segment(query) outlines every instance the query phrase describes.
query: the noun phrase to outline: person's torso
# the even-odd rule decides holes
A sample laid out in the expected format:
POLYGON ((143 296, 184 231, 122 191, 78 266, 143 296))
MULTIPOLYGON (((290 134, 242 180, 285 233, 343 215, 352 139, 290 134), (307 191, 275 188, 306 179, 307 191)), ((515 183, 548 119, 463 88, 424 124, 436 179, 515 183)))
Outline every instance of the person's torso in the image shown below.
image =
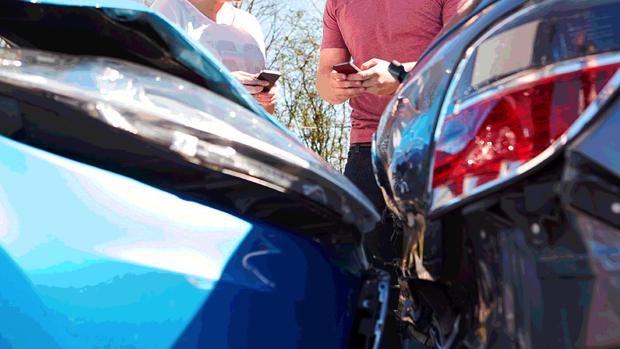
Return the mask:
MULTIPOLYGON (((416 61, 443 27, 440 0, 333 0, 334 4, 335 16, 344 41, 356 65, 360 65, 374 57, 388 61, 397 60, 401 62, 409 62, 416 61)), ((350 103, 353 110, 353 128, 376 127, 380 116, 392 96, 377 96, 369 94, 365 94, 359 97, 351 99, 350 103)))
POLYGON ((216 23, 204 15, 186 0, 181 1, 175 0, 158 0, 153 3, 152 8, 162 13, 170 20, 186 31, 191 38, 199 42, 208 49, 231 71, 243 71, 251 73, 257 73, 266 68, 265 59, 264 44, 257 42, 262 39, 262 34, 255 33, 258 29, 248 21, 246 14, 242 10, 233 9, 228 3, 222 11, 227 11, 225 24, 216 23))

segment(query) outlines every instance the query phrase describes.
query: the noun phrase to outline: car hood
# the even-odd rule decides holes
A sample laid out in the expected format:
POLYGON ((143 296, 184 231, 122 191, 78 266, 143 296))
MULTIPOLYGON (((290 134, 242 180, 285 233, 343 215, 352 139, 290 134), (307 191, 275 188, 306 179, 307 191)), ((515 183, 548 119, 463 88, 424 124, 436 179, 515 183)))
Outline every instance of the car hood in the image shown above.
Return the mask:
POLYGON ((258 219, 310 234, 348 240, 372 229, 379 218, 372 204, 351 182, 295 139, 268 121, 233 102, 201 87, 157 70, 109 58, 60 55, 55 53, 17 49, 0 49, 0 100, 7 115, 0 120, 0 131, 9 137, 70 158, 120 173, 175 193, 208 203, 250 218, 258 219))
POLYGON ((197 200, 204 200, 225 210, 308 233, 333 236, 342 231, 368 232, 379 218, 373 206, 349 181, 301 144, 298 139, 262 109, 248 93, 208 51, 160 15, 134 1, 42 0, 35 3, 18 1, 3 5, 0 15, 0 36, 22 50, 5 50, 1 52, 3 91, 19 109, 25 101, 42 109, 32 113, 23 113, 17 130, 9 125, 4 134, 21 141, 59 154, 117 172, 197 200))

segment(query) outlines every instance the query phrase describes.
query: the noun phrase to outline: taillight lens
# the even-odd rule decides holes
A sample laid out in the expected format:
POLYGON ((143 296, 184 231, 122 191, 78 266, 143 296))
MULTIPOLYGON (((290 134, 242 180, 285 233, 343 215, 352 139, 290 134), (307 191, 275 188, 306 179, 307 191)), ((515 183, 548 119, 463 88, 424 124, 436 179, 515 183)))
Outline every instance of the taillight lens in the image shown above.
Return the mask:
POLYGON ((443 196, 454 197, 499 178, 505 173, 536 157, 561 136, 595 99, 601 90, 620 67, 620 63, 615 63, 547 77, 503 90, 479 100, 475 96, 469 99, 476 102, 464 101, 465 106, 452 114, 445 117, 435 149, 435 159, 432 186, 435 191, 441 191, 443 196))

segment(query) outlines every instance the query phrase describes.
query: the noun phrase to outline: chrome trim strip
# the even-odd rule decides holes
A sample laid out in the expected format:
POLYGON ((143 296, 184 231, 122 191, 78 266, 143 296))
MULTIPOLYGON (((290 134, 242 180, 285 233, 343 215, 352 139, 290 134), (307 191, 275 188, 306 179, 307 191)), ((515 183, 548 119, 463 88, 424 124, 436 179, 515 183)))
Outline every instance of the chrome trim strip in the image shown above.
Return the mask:
MULTIPOLYGON (((509 172, 503 177, 485 184, 457 197, 446 198, 443 202, 437 200, 432 186, 435 160, 434 151, 441 135, 441 131, 448 115, 457 86, 474 52, 481 44, 501 30, 504 26, 517 18, 533 11, 539 5, 533 5, 514 13, 497 24, 483 35, 467 49, 464 56, 459 63, 444 98, 434 133, 433 155, 431 157, 429 172, 428 191, 431 195, 431 205, 429 213, 433 214, 440 210, 446 210, 468 198, 480 194, 508 181, 525 174, 543 163, 558 152, 587 126, 620 86, 620 68, 596 98, 566 132, 544 151, 526 163, 509 172)), ((620 52, 613 52, 599 54, 551 64, 541 68, 530 69, 510 76, 492 84, 470 98, 459 104, 455 104, 454 109, 459 112, 493 95, 539 79, 568 73, 590 67, 616 63, 620 63, 620 52)))
POLYGON ((380 314, 374 329, 375 339, 372 349, 379 349, 380 344, 384 326, 387 313, 389 292, 390 279, 387 272, 383 271, 378 284, 379 294, 379 300, 381 303, 380 314))
POLYGON ((459 113, 468 108, 478 103, 491 97, 510 90, 517 89, 524 85, 545 79, 575 72, 591 68, 620 63, 620 52, 609 52, 606 53, 582 57, 552 64, 539 68, 530 69, 520 72, 498 81, 486 87, 471 97, 467 98, 463 101, 456 101, 454 105, 454 109, 453 113, 459 113))

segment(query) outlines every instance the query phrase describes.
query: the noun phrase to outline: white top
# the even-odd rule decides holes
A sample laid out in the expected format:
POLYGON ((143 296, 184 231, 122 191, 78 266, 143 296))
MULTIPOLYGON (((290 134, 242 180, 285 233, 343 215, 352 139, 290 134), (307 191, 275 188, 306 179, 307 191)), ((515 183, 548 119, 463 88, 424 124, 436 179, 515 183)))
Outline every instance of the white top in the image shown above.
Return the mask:
POLYGON ((217 23, 204 15, 187 0, 155 0, 151 6, 155 10, 159 12, 169 20, 185 30, 190 37, 199 42, 207 48, 231 71, 242 71, 250 73, 258 73, 266 67, 264 36, 258 20, 250 13, 236 8, 229 3, 225 3, 217 15, 217 23))

